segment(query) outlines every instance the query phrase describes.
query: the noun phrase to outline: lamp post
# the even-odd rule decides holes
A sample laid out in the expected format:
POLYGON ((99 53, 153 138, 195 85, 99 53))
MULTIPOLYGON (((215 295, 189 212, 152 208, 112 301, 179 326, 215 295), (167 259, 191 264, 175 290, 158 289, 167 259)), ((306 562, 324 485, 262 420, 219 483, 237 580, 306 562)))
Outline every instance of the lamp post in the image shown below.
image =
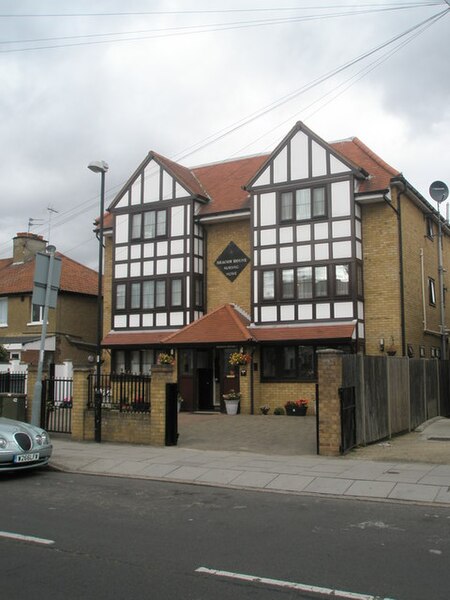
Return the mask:
POLYGON ((103 287, 102 283, 103 277, 103 240, 104 218, 105 184, 105 175, 109 167, 107 163, 103 161, 96 161, 89 164, 87 168, 96 173, 101 173, 100 215, 99 220, 99 229, 98 233, 99 247, 98 270, 98 286, 97 309, 97 326, 96 349, 96 378, 94 400, 94 415, 95 441, 101 443, 101 419, 102 397, 101 370, 101 345, 103 329, 103 287))
POLYGON ((443 258, 442 225, 440 207, 441 203, 447 199, 449 192, 447 185, 444 182, 436 181, 431 184, 429 191, 430 195, 438 204, 438 266, 440 303, 440 326, 441 348, 441 358, 443 361, 446 357, 446 337, 445 316, 444 293, 444 275, 443 258))

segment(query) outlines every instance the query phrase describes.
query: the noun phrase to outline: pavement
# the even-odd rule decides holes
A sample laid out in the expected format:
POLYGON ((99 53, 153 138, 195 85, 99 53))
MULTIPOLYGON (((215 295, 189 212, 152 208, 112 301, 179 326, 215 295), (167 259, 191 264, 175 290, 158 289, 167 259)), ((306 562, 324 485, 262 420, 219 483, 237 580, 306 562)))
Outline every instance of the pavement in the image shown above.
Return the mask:
MULTIPOLYGON (((54 449, 50 464, 52 468, 70 473, 121 477, 275 492, 403 502, 426 503, 433 505, 450 506, 450 419, 437 418, 424 425, 422 430, 362 449, 342 457, 325 457, 312 454, 286 455, 248 451, 239 449, 201 449, 179 446, 159 447, 125 444, 78 442, 59 436, 53 436, 54 449), (426 443, 434 443, 446 461, 440 463, 414 460, 426 443), (410 460, 400 459, 395 451, 396 441, 409 436, 410 460), (373 449, 371 459, 364 455, 364 451, 373 449)), ((267 427, 266 417, 261 417, 259 425, 267 427)), ((211 422, 206 422, 209 431, 211 422)))

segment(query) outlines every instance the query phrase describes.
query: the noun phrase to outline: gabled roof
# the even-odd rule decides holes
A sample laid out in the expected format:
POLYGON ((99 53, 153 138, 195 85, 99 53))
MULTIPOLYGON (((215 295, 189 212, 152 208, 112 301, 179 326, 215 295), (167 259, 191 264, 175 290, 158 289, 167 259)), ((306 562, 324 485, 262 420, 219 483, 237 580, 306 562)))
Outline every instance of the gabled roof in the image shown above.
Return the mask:
MULTIPOLYGON (((57 257, 61 258, 62 263, 60 287, 60 291, 88 295, 97 296, 98 286, 98 273, 60 253, 56 253, 57 257)), ((24 293, 31 293, 33 289, 33 281, 35 266, 35 259, 33 258, 22 263, 18 263, 14 264, 12 258, 0 259, 0 295, 24 293)))
POLYGON ((214 310, 180 330, 168 336, 164 339, 164 343, 175 345, 181 344, 185 345, 227 343, 234 343, 239 344, 251 341, 251 337, 247 328, 250 322, 248 318, 246 317, 231 304, 226 304, 214 310))

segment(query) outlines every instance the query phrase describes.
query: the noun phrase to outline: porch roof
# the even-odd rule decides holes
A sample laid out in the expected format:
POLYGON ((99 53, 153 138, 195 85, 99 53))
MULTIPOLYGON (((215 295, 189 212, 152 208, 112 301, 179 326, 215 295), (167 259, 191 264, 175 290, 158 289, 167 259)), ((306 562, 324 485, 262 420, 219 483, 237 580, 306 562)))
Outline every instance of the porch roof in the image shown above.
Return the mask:
POLYGON ((164 340, 164 344, 179 345, 230 343, 236 343, 240 344, 253 340, 248 330, 249 320, 234 304, 226 304, 221 306, 180 330, 168 336, 164 340))
POLYGON ((249 327, 249 331, 256 342, 277 342, 300 340, 304 341, 319 340, 338 340, 336 339, 347 340, 352 339, 355 329, 355 323, 328 324, 308 326, 276 327, 249 327))
POLYGON ((158 331, 131 331, 123 332, 111 331, 103 338, 102 343, 103 347, 141 346, 161 344, 164 338, 166 338, 169 332, 168 330, 160 330, 158 331))

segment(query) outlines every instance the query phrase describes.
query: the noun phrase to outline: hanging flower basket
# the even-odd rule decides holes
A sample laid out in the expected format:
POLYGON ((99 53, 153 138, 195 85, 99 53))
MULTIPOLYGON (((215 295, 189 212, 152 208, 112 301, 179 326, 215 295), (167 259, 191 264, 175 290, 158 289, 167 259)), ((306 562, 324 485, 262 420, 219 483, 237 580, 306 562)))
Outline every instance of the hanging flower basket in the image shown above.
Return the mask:
POLYGON ((169 354, 165 353, 161 353, 158 355, 157 364, 160 365, 167 365, 171 366, 174 364, 175 360, 173 356, 169 354))
POLYGON ((246 365, 251 361, 251 356, 248 354, 240 352, 236 352, 232 354, 231 354, 229 358, 229 364, 233 366, 237 366, 246 365))

